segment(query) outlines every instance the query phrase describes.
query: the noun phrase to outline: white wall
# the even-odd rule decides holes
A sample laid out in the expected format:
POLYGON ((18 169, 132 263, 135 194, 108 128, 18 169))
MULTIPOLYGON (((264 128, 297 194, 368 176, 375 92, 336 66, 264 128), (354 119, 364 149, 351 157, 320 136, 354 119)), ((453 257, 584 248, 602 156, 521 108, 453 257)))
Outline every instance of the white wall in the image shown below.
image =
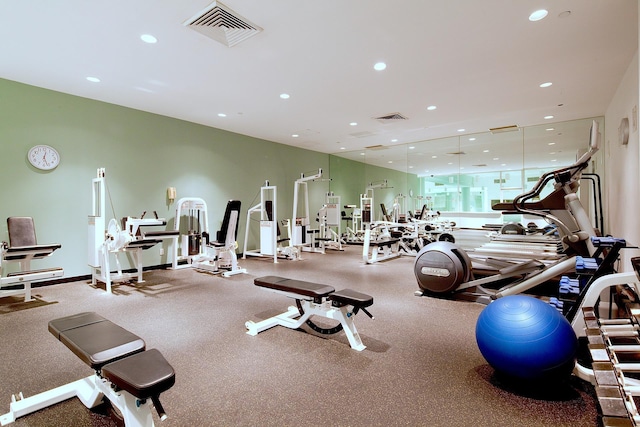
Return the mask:
MULTIPOLYGON (((638 53, 636 52, 605 114, 605 130, 602 143, 604 150, 604 171, 595 171, 604 177, 605 221, 605 232, 615 237, 624 238, 633 245, 640 245, 640 158, 638 125, 639 75, 638 53), (630 123, 629 136, 629 141, 627 145, 622 145, 619 141, 619 129, 621 118, 628 117, 630 123)), ((622 251, 622 262, 617 271, 632 271, 629 259, 633 256, 640 256, 640 250, 627 249, 622 251)))

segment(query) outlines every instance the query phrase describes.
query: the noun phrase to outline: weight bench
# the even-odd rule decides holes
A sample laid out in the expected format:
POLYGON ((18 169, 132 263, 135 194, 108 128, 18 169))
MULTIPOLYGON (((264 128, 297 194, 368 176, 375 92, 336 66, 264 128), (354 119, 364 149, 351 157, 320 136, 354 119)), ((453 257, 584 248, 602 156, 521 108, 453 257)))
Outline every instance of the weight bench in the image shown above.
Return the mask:
POLYGON ((293 329, 297 329, 305 323, 316 332, 323 334, 333 334, 344 330, 352 348, 358 351, 362 351, 367 347, 363 344, 353 321, 356 313, 361 310, 373 319, 373 316, 365 309, 373 304, 373 297, 348 289, 341 290, 336 292, 332 286, 274 276, 266 276, 254 279, 254 285, 286 296, 296 300, 296 307, 291 306, 286 312, 256 323, 252 321, 246 322, 247 334, 254 336, 265 330, 278 325, 293 329), (339 324, 331 328, 321 328, 309 319, 314 315, 339 321, 339 324))
POLYGON ((154 426, 150 407, 154 406, 161 420, 167 419, 158 396, 175 384, 175 374, 173 369, 157 349, 145 350, 145 342, 139 337, 93 312, 85 312, 49 321, 48 330, 78 357, 95 371, 93 375, 27 398, 12 396, 9 413, 0 416, 0 424, 4 425, 14 422, 16 418, 21 417, 75 396, 88 408, 92 408, 100 404, 105 396, 121 412, 126 427, 145 427, 154 426))
POLYGON ((363 247, 363 259, 366 264, 370 264, 402 256, 399 251, 400 243, 400 238, 391 237, 378 240, 371 240, 371 230, 367 229, 365 232, 365 237, 363 247))

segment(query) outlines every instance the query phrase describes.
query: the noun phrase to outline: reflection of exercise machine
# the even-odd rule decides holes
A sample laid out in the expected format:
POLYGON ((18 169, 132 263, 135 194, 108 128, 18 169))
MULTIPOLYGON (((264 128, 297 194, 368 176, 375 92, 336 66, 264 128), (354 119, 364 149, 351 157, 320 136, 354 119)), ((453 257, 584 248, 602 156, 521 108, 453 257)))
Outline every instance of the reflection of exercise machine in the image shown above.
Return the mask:
POLYGON ((49 321, 48 328, 51 333, 94 371, 93 375, 26 398, 21 394, 12 397, 10 412, 0 416, 0 424, 5 425, 13 422, 17 419, 76 396, 88 408, 93 408, 102 403, 105 397, 118 410, 126 427, 154 427, 151 410, 154 406, 161 420, 167 418, 159 399, 160 394, 172 387, 175 382, 175 373, 172 367, 157 349, 146 350, 144 341, 139 337, 93 312, 85 312, 49 321))
MULTIPOLYGON (((243 250, 243 260, 248 256, 271 257, 276 264, 279 255, 289 259, 298 259, 298 249, 292 245, 289 238, 280 239, 280 228, 277 219, 277 190, 276 186, 271 186, 267 180, 260 190, 260 203, 248 209, 243 250), (252 222, 251 218, 252 214, 259 214, 259 248, 251 250, 248 249, 249 234, 252 222)), ((286 222, 285 227, 291 236, 290 224, 286 222)))
POLYGON ((211 241, 208 234, 203 235, 205 255, 197 258, 193 258, 192 266, 197 269, 213 273, 222 273, 222 277, 227 277, 237 274, 246 273, 246 269, 238 267, 236 251, 237 245, 237 233, 239 222, 241 203, 239 200, 230 200, 227 204, 220 230, 216 234, 216 241, 211 241))
POLYGON ((341 222, 342 218, 340 208, 341 204, 341 200, 340 196, 336 196, 333 192, 326 193, 325 202, 318 214, 319 228, 319 243, 324 249, 343 250, 342 245, 344 242, 341 235, 341 222))
MULTIPOLYGON (((519 264, 491 258, 473 260, 495 268, 498 273, 474 280, 471 260, 466 252, 452 243, 439 242, 425 246, 417 256, 414 266, 414 272, 421 291, 416 292, 417 295, 432 294, 448 295, 455 294, 481 302, 488 302, 489 298, 497 298, 524 292, 573 269, 575 264, 575 257, 566 257, 548 265, 533 258, 519 264), (484 286, 491 284, 504 284, 505 280, 510 283, 496 291, 487 290, 484 286)), ((598 149, 599 140, 598 123, 594 120, 590 134, 589 151, 579 158, 573 165, 544 174, 538 181, 532 190, 515 199, 512 207, 515 211, 539 216, 556 225, 568 253, 589 256, 596 252, 588 237, 595 235, 595 230, 576 193, 582 171, 587 167, 592 156, 598 149), (526 202, 538 196, 547 183, 554 179, 556 190, 541 202, 526 202), (559 198, 563 201, 562 220, 556 209, 551 214, 545 206, 549 198, 554 199, 559 198)))
POLYGON ((17 295, 24 295, 24 302, 31 301, 31 283, 61 277, 64 273, 62 268, 51 268, 35 270, 30 270, 30 262, 35 259, 41 259, 48 256, 61 247, 61 244, 50 244, 38 245, 33 218, 29 217, 11 217, 7 219, 9 243, 4 242, 0 244, 0 298, 17 295), (7 272, 7 264, 18 262, 20 271, 7 272))
POLYGON ((100 281, 105 283, 107 292, 111 293, 112 282, 122 282, 134 280, 138 283, 143 283, 142 251, 150 248, 161 242, 162 238, 173 238, 174 232, 155 232, 152 238, 145 235, 143 227, 166 225, 166 220, 158 218, 144 218, 144 212, 140 218, 128 217, 123 219, 122 227, 116 218, 110 220, 108 226, 105 226, 106 212, 106 192, 105 169, 98 169, 97 177, 92 180, 92 214, 89 218, 89 241, 88 250, 89 260, 88 264, 91 268, 93 285, 100 281), (134 272, 129 273, 123 272, 118 256, 125 253, 130 254, 133 260, 134 272), (114 255, 116 271, 111 272, 111 255, 114 255))

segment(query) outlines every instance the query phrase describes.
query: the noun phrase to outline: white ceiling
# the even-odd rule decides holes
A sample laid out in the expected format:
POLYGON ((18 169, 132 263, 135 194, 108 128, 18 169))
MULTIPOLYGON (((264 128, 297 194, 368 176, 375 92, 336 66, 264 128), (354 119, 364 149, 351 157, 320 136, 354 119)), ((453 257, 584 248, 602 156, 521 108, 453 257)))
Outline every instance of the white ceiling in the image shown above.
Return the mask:
POLYGON ((553 114, 555 122, 603 115, 638 46, 638 0, 397 0, 324 0, 225 0, 225 5, 265 30, 230 48, 182 24, 212 3, 208 0, 44 0, 0 1, 0 77, 41 87, 173 117, 271 141, 327 153, 340 153, 378 144, 391 145, 457 135, 462 127, 467 134, 508 125, 528 126, 545 123, 544 116, 553 114), (409 119, 383 124, 373 118, 398 111, 409 119), (528 22, 529 13, 540 8, 549 9, 549 15, 540 22, 528 22), (142 43, 140 34, 153 34, 159 41, 155 44, 142 43), (377 61, 387 62, 387 69, 378 73, 372 67, 377 61), (100 77, 100 84, 87 81, 86 76, 100 77), (279 99, 281 92, 291 94, 288 100, 279 99), (540 83, 553 82, 550 88, 539 88, 540 83), (429 104, 438 106, 435 111, 426 111, 429 104))

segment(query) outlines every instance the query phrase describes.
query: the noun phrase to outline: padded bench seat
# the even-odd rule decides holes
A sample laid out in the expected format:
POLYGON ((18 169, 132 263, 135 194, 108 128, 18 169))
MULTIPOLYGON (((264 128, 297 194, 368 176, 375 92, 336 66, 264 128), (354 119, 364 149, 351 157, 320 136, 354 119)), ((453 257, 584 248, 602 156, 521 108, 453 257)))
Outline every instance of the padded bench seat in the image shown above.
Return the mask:
POLYGON ((325 297, 335 291, 335 290, 332 286, 292 279, 275 276, 266 276, 254 279, 254 284, 258 286, 285 292, 290 292, 304 296, 311 297, 315 299, 325 297))
POLYGON ((167 390, 175 384, 175 372, 162 355, 157 349, 151 349, 105 365, 102 369, 103 376, 119 388, 128 392, 140 399, 145 399, 157 396, 161 393, 167 390))
POLYGON ((77 356, 94 370, 98 370, 107 363, 112 362, 145 350, 145 342, 139 337, 97 314, 92 312, 86 312, 49 321, 49 331, 64 344, 77 356))
POLYGON ((373 303, 373 297, 369 295, 365 294, 349 289, 344 289, 333 293, 328 296, 328 299, 332 301, 335 306, 351 305, 355 307, 363 308, 371 306, 373 303))
POLYGON ((374 240, 370 241, 369 245, 373 247, 377 247, 390 246, 394 244, 399 243, 400 239, 398 238, 386 238, 388 239, 374 240))

